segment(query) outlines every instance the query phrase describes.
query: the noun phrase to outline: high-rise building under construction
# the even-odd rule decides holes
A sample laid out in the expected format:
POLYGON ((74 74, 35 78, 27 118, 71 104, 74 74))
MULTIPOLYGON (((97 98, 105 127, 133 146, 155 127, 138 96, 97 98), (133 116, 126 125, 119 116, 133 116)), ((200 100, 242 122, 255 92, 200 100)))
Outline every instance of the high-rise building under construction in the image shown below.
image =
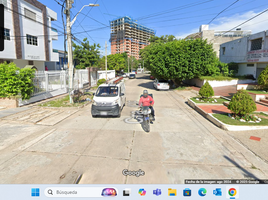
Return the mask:
POLYGON ((121 53, 126 52, 129 56, 133 56, 137 59, 141 58, 139 57, 139 51, 149 44, 149 39, 151 35, 155 35, 155 31, 142 25, 138 24, 134 20, 127 16, 125 16, 112 21, 110 21, 111 35, 110 39, 111 45, 111 54, 121 53))

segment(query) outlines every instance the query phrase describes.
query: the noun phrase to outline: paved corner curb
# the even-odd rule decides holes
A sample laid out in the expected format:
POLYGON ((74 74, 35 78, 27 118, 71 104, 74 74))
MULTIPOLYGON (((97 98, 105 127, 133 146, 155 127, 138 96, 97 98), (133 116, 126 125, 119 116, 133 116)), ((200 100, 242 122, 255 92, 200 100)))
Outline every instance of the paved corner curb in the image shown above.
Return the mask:
POLYGON ((240 131, 251 130, 255 130, 268 129, 268 126, 247 126, 233 125, 229 125, 222 122, 216 118, 211 114, 207 113, 202 109, 197 106, 195 102, 188 98, 188 102, 189 106, 190 106, 194 109, 204 117, 214 124, 220 128, 224 129, 222 130, 233 131, 240 131))

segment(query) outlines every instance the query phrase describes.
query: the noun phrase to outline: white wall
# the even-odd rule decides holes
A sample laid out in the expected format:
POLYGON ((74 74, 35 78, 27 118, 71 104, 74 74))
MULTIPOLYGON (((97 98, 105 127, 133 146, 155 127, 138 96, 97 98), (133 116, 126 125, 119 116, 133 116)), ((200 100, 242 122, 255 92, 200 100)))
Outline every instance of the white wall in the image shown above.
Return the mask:
POLYGON ((44 71, 45 69, 45 62, 43 61, 34 61, 34 65, 38 70, 39 71, 44 71))
MULTIPOLYGON (((33 36, 37 36, 38 44, 38 46, 31 45, 27 44, 27 42, 26 37, 23 38, 22 43, 22 58, 28 60, 40 60, 45 61, 45 57, 44 36, 40 36, 40 35, 44 35, 43 26, 43 25, 36 22, 30 19, 20 16, 21 34, 22 35, 26 36, 26 34, 32 35, 33 36)), ((28 3, 22 0, 20 0, 19 3, 19 12, 20 12, 24 14, 24 8, 26 8, 36 13, 36 21, 43 23, 43 16, 41 10, 40 10, 28 3)))
MULTIPOLYGON (((98 71, 97 74, 98 78, 97 76, 98 81, 100 79, 104 79, 102 78, 106 79, 106 71, 98 71)), ((108 79, 116 78, 115 77, 115 70, 107 70, 107 75, 108 79)))
POLYGON ((226 63, 234 62, 239 63, 247 62, 247 51, 248 41, 247 37, 243 37, 245 38, 238 39, 230 42, 225 43, 220 46, 220 61, 226 63), (225 53, 223 56, 223 49, 225 46, 225 53))
POLYGON ((255 63, 253 67, 249 67, 248 68, 247 63, 241 63, 243 64, 238 64, 239 67, 237 75, 242 75, 253 74, 256 79, 256 65, 255 63))
MULTIPOLYGON (((15 39, 14 37, 10 37, 10 40, 4 40, 4 51, 1 51, 0 54, 0 59, 16 59, 15 44, 15 39)), ((13 20, 12 13, 10 10, 5 9, 4 12, 5 17, 5 21, 4 24, 5 28, 10 29, 10 35, 13 36, 14 36, 13 20)), ((7 4, 8 8, 12 9, 10 3, 9 0, 7 4)))
MULTIPOLYGON (((27 65, 29 65, 28 60, 16 59, 12 61, 15 63, 17 67, 22 68, 23 68, 27 65)), ((43 61, 34 61, 34 65, 38 70, 39 71, 45 71, 45 62, 43 61)))

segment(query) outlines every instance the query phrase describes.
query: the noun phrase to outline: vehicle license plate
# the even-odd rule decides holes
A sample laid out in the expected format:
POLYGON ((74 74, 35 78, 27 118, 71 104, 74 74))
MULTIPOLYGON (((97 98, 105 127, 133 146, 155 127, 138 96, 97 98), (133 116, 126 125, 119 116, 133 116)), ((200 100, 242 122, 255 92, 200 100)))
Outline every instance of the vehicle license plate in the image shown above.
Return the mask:
POLYGON ((107 115, 107 112, 103 111, 102 112, 101 110, 100 115, 107 115))

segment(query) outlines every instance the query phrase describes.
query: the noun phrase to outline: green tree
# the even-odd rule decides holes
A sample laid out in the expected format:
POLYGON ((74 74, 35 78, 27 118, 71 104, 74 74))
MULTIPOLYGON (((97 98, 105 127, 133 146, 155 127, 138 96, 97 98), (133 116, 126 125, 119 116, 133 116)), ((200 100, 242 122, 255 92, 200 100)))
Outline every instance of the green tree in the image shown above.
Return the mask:
POLYGON ((258 84, 264 87, 264 89, 268 89, 268 64, 266 67, 261 73, 258 78, 258 84))
POLYGON ((99 61, 100 57, 100 50, 99 52, 100 45, 95 43, 92 45, 90 45, 88 40, 85 37, 81 45, 76 45, 78 44, 73 43, 74 51, 73 50, 74 57, 77 61, 78 62, 76 66, 77 69, 85 69, 86 67, 90 67, 97 63, 99 61))
POLYGON ((208 99, 210 97, 214 96, 214 91, 210 84, 206 81, 206 83, 201 87, 199 91, 199 95, 203 98, 208 99))
POLYGON ((140 51, 140 54, 144 62, 146 68, 151 71, 152 75, 158 78, 171 79, 175 81, 179 82, 185 79, 190 79, 201 76, 219 74, 218 60, 211 44, 208 44, 206 40, 197 39, 193 40, 175 40, 171 42, 163 43, 153 43, 149 45, 140 51))
POLYGON ((21 69, 14 64, 15 63, 11 63, 7 64, 6 62, 0 64, 0 97, 14 97, 12 98, 20 96, 22 99, 29 99, 34 90, 34 87, 32 79, 34 78, 34 74, 35 70, 33 69, 21 69))
POLYGON ((234 116, 239 115, 237 116, 241 117, 254 111, 257 109, 256 104, 252 98, 248 93, 247 91, 243 90, 239 90, 232 98, 228 106, 228 110, 229 109, 236 115, 234 116))
POLYGON ((152 36, 149 38, 149 42, 152 43, 164 43, 171 42, 177 39, 176 38, 174 35, 163 35, 159 37, 157 36, 152 36))

